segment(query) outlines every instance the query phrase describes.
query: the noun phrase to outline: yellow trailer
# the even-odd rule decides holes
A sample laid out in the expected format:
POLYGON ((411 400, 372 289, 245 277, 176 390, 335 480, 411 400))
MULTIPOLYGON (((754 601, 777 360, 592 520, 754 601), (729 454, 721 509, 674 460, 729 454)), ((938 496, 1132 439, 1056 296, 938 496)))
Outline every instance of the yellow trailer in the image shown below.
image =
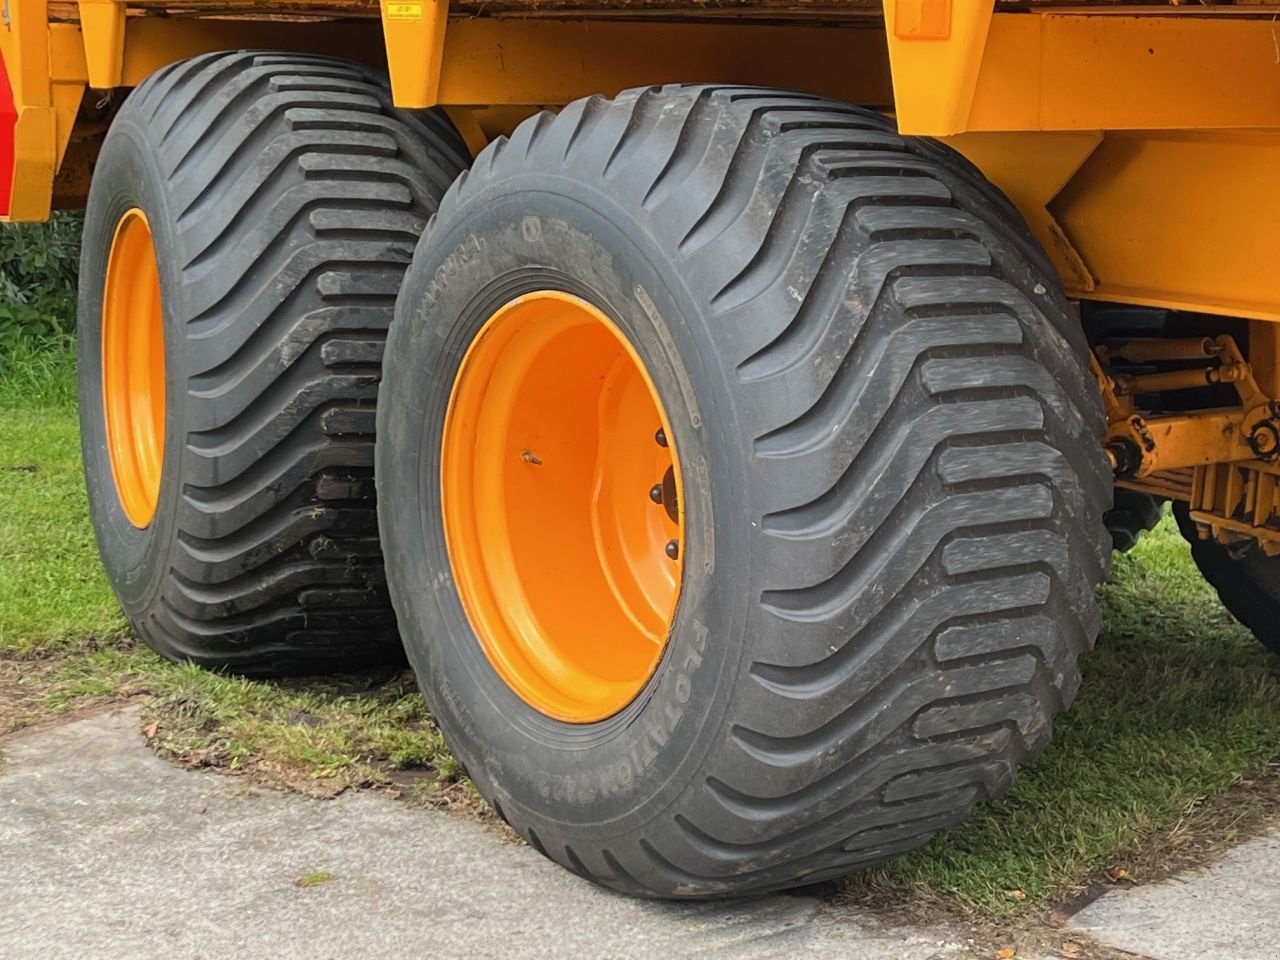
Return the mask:
POLYGON ((1049 740, 1053 715, 1070 704, 1100 619, 1093 589, 1169 499, 1199 567, 1240 621, 1280 652, 1280 282, 1273 229, 1280 220, 1280 3, 1011 0, 424 0, 420 1, 6 0, 0 36, 0 216, 41 221, 55 208, 86 209, 78 324, 83 446, 91 510, 106 570, 137 632, 162 655, 249 674, 312 673, 408 657, 450 745, 496 811, 541 852, 587 878, 633 895, 700 898, 765 891, 835 876, 913 848, 1000 791, 1049 740))

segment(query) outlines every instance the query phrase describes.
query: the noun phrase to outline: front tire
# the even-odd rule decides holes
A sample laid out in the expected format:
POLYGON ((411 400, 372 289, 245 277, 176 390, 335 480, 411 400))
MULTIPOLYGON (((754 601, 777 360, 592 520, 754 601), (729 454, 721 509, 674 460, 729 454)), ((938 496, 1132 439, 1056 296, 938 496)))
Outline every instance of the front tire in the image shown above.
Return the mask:
MULTIPOLYGON (((392 331, 379 422, 378 482, 390 584, 409 656, 449 743, 492 805, 538 850, 584 877, 634 895, 689 898, 760 892, 829 878, 912 849, 1009 786, 1015 767, 1048 743, 1052 715, 1070 702, 1078 686, 1077 655, 1091 645, 1100 619, 1092 588, 1107 574, 1111 543, 1102 522, 1112 482, 1097 441, 1104 425, 1082 335, 1056 280, 1007 205, 968 165, 937 144, 899 137, 883 117, 836 102, 761 89, 668 86, 575 102, 557 116, 538 115, 481 153, 473 170, 449 192, 408 273, 392 331), (454 558, 442 515, 462 510, 442 453, 467 366, 505 309, 540 291, 561 291, 605 314, 629 340, 662 402, 683 476, 680 596, 658 666, 626 704, 605 718, 555 716, 509 682, 454 558)), ((512 432, 494 483, 552 468, 541 448, 563 420, 521 404, 489 411, 512 432)), ((526 619, 538 642, 611 646, 597 618, 585 613, 560 632, 526 619)), ((555 483, 535 508, 567 528, 580 520, 555 483)), ((551 572, 568 568, 556 522, 547 522, 541 562, 551 572)), ((498 523, 488 549, 500 567, 516 552, 498 523)), ((596 609, 584 581, 562 577, 559 585, 596 609)), ((583 445, 597 451, 601 432, 585 429, 583 445)), ((596 456, 602 489, 613 465, 596 456)))
POLYGON ((210 54, 164 68, 131 94, 110 127, 96 167, 85 218, 78 325, 81 427, 90 510, 104 566, 127 616, 146 643, 166 657, 252 674, 319 673, 399 660, 402 654, 386 590, 377 534, 372 476, 374 412, 384 341, 401 279, 424 225, 464 161, 456 135, 442 117, 395 111, 385 78, 360 65, 327 58, 258 52, 210 54))

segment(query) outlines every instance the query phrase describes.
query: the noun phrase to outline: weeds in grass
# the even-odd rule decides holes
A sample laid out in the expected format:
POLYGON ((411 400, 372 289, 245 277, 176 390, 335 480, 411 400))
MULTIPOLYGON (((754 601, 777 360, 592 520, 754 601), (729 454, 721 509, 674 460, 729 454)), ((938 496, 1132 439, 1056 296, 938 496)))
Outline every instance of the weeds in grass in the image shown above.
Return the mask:
POLYGON ((0 224, 0 356, 7 352, 12 343, 27 336, 54 334, 71 329, 74 317, 81 234, 83 218, 79 212, 56 212, 46 223, 0 224))
POLYGON ((21 331, 11 335, 0 352, 0 407, 10 415, 19 411, 73 410, 76 402, 75 359, 74 336, 68 333, 35 334, 21 331))

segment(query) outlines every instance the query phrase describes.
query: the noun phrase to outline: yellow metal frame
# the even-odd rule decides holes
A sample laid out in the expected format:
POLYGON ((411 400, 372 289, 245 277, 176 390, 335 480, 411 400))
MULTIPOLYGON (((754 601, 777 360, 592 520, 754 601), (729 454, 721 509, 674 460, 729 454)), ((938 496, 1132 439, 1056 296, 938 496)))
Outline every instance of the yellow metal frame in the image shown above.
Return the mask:
MULTIPOLYGON (((1104 444, 1119 483, 1132 489, 1188 501, 1201 534, 1224 543, 1255 539, 1269 555, 1280 554, 1280 405, 1258 380, 1232 336, 1222 336, 1140 340, 1095 347, 1094 368, 1107 415, 1108 431, 1104 444), (1139 394, 1160 394, 1216 384, 1232 384, 1239 402, 1237 406, 1172 413, 1154 413, 1137 409, 1134 401, 1139 394), (1171 369, 1134 375, 1111 372, 1111 361, 1116 357, 1140 364, 1175 364, 1171 369)), ((1257 370, 1265 377, 1264 383, 1273 388, 1276 363, 1274 335, 1250 337, 1250 349, 1258 354, 1257 370)), ((1255 323, 1250 326, 1275 331, 1271 324, 1255 323)))
POLYGON ((1142 478, 1158 472, 1210 464, 1280 458, 1280 405, 1261 389, 1232 336, 1137 340, 1110 349, 1104 345, 1095 348, 1094 369, 1104 403, 1109 429, 1105 444, 1117 474, 1124 479, 1142 478), (1235 407, 1154 416, 1136 408, 1134 401, 1138 395, 1164 393, 1215 385, 1231 384, 1240 403, 1235 407), (1111 372, 1110 363, 1113 355, 1137 362, 1186 361, 1197 365, 1135 376, 1111 372))
POLYGON ((0 51, 10 80, 17 117, 14 132, 14 163, 11 206, 7 220, 46 220, 50 211, 54 179, 68 147, 87 80, 80 29, 72 25, 48 23, 46 4, 37 0, 8 0, 8 29, 0 29, 0 51))
MULTIPOLYGON (((694 0, 645 3, 641 9, 548 0, 487 4, 442 0, 283 0, 278 7, 226 0, 215 7, 196 0, 8 0, 9 22, 0 27, 0 49, 11 80, 17 114, 11 220, 43 220, 56 200, 82 197, 97 128, 81 110, 82 99, 110 110, 111 91, 134 86, 169 62, 206 52, 247 46, 330 53, 387 65, 396 103, 413 108, 444 106, 474 151, 536 110, 557 107, 579 97, 653 83, 716 80, 803 90, 894 112, 903 133, 941 137, 972 159, 1018 206, 1074 297, 1245 317, 1252 322, 1247 362, 1218 358, 1224 372, 1264 398, 1280 396, 1280 272, 1273 264, 1280 197, 1271 180, 1280 163, 1280 88, 1275 26, 1280 0, 1252 0, 1231 5, 1079 2, 1007 10, 992 0, 882 0, 878 19, 870 0, 821 5, 820 18, 804 5, 759 0, 758 8, 711 8, 694 0)), ((1184 472, 1193 469, 1202 501, 1226 517, 1221 491, 1249 485, 1207 478, 1212 465, 1247 463, 1249 403, 1238 409, 1152 417, 1131 408, 1113 419, 1113 431, 1142 446, 1144 435, 1162 451, 1140 477, 1123 481, 1192 491, 1184 472)), ((1251 487, 1265 507, 1269 496, 1260 480, 1251 487)))
MULTIPOLYGON (((1077 7, 994 14, 995 0, 883 0, 883 26, 868 23, 865 4, 853 4, 844 26, 686 17, 675 5, 642 22, 609 17, 608 3, 577 18, 554 16, 556 3, 530 4, 527 18, 460 17, 450 20, 448 0, 408 2, 336 0, 280 8, 287 20, 256 4, 221 4, 235 19, 128 16, 122 0, 83 0, 55 5, 74 10, 75 22, 47 24, 48 2, 11 0, 11 26, 0 30, 0 52, 19 73, 26 203, 13 219, 39 218, 44 206, 37 183, 52 180, 71 133, 58 118, 74 118, 78 85, 100 90, 132 86, 167 62, 202 52, 250 45, 347 53, 388 64, 397 103, 410 107, 442 106, 485 113, 471 133, 475 143, 509 125, 517 107, 526 112, 637 84, 714 78, 803 89, 895 112, 905 133, 965 137, 956 141, 1018 201, 1076 295, 1201 307, 1215 302, 1220 290, 1244 291, 1230 307, 1250 317, 1280 319, 1280 294, 1246 261, 1229 284, 1218 282, 1217 262, 1195 277, 1176 270, 1186 289, 1168 290, 1150 266, 1163 257, 1133 258, 1102 242, 1095 208, 1113 200, 1096 187, 1119 162, 1136 182, 1164 159, 1197 153, 1197 143, 1153 132, 1196 131, 1201 156, 1220 152, 1223 167, 1183 177, 1219 185, 1243 165, 1272 170, 1270 144, 1245 141, 1236 131, 1280 129, 1280 85, 1276 85, 1273 28, 1266 13, 1280 4, 1250 4, 1251 15, 1205 15, 1205 8, 1165 7, 1077 7), (335 26, 312 16, 365 17, 335 26), (1225 130, 1226 149, 1203 130, 1225 130)), ((1158 192, 1165 210, 1165 184, 1153 182, 1147 192, 1120 191, 1136 207, 1158 192)), ((1220 200, 1231 203, 1239 192, 1223 186, 1220 200)), ((183 3, 178 12, 200 13, 200 3, 183 3)), ((173 5, 138 2, 144 11, 173 5)))
POLYGON ((390 76, 396 103, 411 107, 429 107, 441 103, 440 86, 443 67, 448 11, 448 0, 418 0, 414 2, 391 2, 380 0, 380 11, 390 76))
MULTIPOLYGON (((969 132, 1274 128, 1280 124, 1280 85, 1276 85, 1275 3, 1252 5, 1248 17, 1238 13, 1213 16, 1204 8, 1133 6, 1119 12, 1081 5, 1071 9, 1052 7, 1024 12, 990 14, 991 4, 953 2, 951 34, 919 41, 895 34, 891 14, 889 44, 898 116, 904 132, 937 137, 969 132)), ((928 0, 902 0, 886 9, 924 2, 928 0)))
POLYGON ((1256 541, 1267 555, 1280 555, 1280 469, 1272 464, 1253 463, 1245 465, 1222 463, 1196 469, 1189 499, 1191 519, 1196 522, 1202 537, 1209 537, 1225 544, 1244 541, 1256 541))

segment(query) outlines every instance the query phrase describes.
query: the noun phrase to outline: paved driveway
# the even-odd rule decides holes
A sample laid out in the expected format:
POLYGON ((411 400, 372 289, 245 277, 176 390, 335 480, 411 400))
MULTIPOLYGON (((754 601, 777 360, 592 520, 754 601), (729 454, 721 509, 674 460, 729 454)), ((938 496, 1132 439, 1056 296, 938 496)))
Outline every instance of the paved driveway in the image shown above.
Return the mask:
MULTIPOLYGON (((141 739, 136 709, 126 708, 0 740, 0 958, 7 960, 196 960, 263 960, 432 957, 605 959, 610 958, 856 958, 860 960, 950 960, 974 956, 961 934, 940 929, 892 929, 855 910, 831 908, 806 895, 718 904, 658 904, 633 901, 599 890, 477 824, 357 791, 330 802, 252 788, 235 778, 180 769, 154 756, 141 739), (299 877, 323 873, 333 878, 313 886, 298 886, 299 877)), ((1280 838, 1265 838, 1238 848, 1216 868, 1192 880, 1110 893, 1077 916, 1076 924, 1099 942, 1156 960, 1278 960, 1280 952, 1280 838)))

